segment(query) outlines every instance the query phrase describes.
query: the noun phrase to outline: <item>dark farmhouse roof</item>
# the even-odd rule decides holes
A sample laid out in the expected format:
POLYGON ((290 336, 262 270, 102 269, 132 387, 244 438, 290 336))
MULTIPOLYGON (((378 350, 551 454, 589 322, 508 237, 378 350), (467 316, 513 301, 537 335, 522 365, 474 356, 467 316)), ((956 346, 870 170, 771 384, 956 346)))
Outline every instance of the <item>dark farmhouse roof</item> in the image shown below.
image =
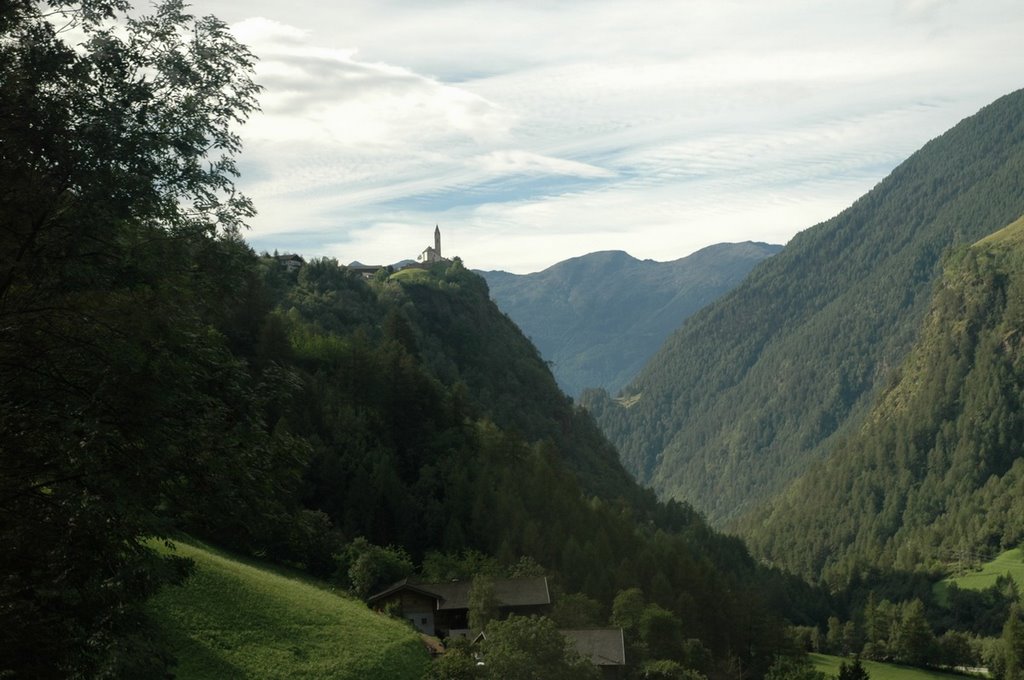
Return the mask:
POLYGON ((564 629, 560 631, 573 645, 576 651, 582 656, 590 660, 594 665, 603 666, 617 666, 626 665, 623 632, 621 628, 601 628, 599 629, 564 629))
MULTIPOLYGON (((469 609, 469 596, 473 581, 455 581, 439 583, 420 583, 404 578, 383 591, 373 595, 368 600, 369 605, 385 599, 402 591, 407 591, 437 599, 437 611, 464 609, 469 609)), ((495 598, 499 607, 516 607, 545 605, 552 604, 546 577, 524 577, 522 578, 497 578, 492 580, 495 598)))
MULTIPOLYGON (((386 599, 395 594, 404 591, 413 592, 431 598, 437 598, 436 593, 430 592, 420 585, 406 578, 393 584, 384 590, 370 596, 366 601, 370 604, 386 599)), ((421 584, 428 587, 431 584, 421 584)))

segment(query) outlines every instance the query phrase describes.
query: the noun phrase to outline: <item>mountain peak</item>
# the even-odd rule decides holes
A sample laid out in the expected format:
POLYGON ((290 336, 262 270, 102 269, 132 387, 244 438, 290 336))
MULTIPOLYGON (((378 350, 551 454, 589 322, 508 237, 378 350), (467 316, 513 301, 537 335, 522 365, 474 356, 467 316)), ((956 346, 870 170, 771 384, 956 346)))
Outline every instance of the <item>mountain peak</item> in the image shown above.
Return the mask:
POLYGON ((483 272, 496 303, 531 337, 544 357, 553 363, 553 371, 563 389, 576 396, 588 387, 600 387, 615 392, 634 376, 662 342, 684 319, 740 282, 757 263, 781 250, 781 246, 742 244, 718 244, 673 262, 642 261, 621 250, 598 251, 565 260, 532 275, 512 275, 501 272, 483 272))

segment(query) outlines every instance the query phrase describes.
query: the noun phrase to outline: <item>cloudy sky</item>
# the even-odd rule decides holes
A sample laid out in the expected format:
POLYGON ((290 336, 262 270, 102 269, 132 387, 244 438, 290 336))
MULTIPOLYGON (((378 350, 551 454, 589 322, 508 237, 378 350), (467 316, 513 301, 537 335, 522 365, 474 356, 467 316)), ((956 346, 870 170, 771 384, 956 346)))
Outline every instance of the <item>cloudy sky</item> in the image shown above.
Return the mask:
POLYGON ((663 0, 463 1, 357 0, 329 3, 310 0, 193 0, 193 12, 218 14, 260 58, 256 79, 265 86, 262 109, 243 129, 242 187, 260 209, 248 238, 255 248, 378 264, 414 257, 431 241, 434 224, 442 226, 444 255, 460 255, 471 268, 537 271, 566 258, 597 250, 622 249, 638 257, 669 261, 716 242, 754 240, 778 243, 842 210, 921 145, 1004 93, 1024 87, 1024 5, 1018 0, 663 0))

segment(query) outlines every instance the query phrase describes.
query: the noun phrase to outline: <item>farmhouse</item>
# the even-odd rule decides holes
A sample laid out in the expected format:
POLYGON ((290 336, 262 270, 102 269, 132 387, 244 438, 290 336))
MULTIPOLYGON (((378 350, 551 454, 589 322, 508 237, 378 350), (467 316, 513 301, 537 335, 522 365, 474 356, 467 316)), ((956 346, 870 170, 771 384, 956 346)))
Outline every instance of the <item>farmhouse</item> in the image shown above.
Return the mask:
POLYGON ((298 254, 284 254, 280 255, 276 254, 273 256, 280 266, 290 273, 298 270, 305 264, 305 260, 298 254))
POLYGON ((381 270, 387 268, 382 265, 365 265, 355 262, 347 266, 347 270, 357 273, 365 279, 371 279, 381 270))
MULTIPOLYGON (((368 598, 368 605, 372 608, 381 611, 386 609, 409 621, 421 632, 440 637, 464 637, 469 635, 468 613, 472 581, 454 581, 442 583, 419 583, 407 578, 368 598)), ((504 618, 511 614, 524 615, 546 615, 550 610, 551 598, 546 577, 523 577, 519 578, 493 578, 493 591, 500 617, 504 618)))

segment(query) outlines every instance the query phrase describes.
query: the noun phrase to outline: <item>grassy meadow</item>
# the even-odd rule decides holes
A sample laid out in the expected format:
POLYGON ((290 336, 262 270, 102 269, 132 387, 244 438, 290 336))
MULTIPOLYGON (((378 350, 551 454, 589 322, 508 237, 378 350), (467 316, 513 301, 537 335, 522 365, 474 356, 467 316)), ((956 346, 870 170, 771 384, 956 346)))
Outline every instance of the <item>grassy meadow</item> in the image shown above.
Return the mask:
POLYGON ((260 678, 333 678, 357 680, 419 679, 429 658, 418 635, 406 625, 368 610, 363 603, 327 590, 313 581, 240 560, 201 544, 176 542, 175 553, 195 560, 196 571, 183 587, 164 589, 149 605, 163 636, 170 641, 177 659, 176 677, 185 679, 260 678))
MULTIPOLYGON (((884 663, 866 660, 862 660, 862 664, 871 680, 963 680, 968 676, 884 663)), ((815 668, 831 677, 838 677, 839 665, 844 659, 840 657, 821 654, 810 654, 811 658, 815 668)))
POLYGON ((1024 550, 1016 548, 1001 553, 992 560, 981 565, 980 569, 957 576, 951 576, 935 584, 934 589, 939 602, 946 604, 946 594, 949 584, 954 584, 964 590, 983 590, 994 585, 998 576, 1009 574, 1020 588, 1024 585, 1024 550))
POLYGON ((978 241, 978 245, 985 244, 993 244, 998 243, 1010 245, 1024 241, 1024 216, 1017 220, 1006 227, 978 241))
POLYGON ((390 280, 401 281, 407 283, 429 283, 434 280, 431 274, 428 270, 416 268, 406 268, 392 274, 389 278, 390 280))
POLYGON ((1004 552, 995 557, 992 561, 983 564, 980 570, 970 572, 960 576, 945 579, 943 583, 954 583, 962 589, 982 590, 994 585, 997 577, 1009 574, 1019 586, 1024 585, 1024 552, 1020 547, 1004 552))

